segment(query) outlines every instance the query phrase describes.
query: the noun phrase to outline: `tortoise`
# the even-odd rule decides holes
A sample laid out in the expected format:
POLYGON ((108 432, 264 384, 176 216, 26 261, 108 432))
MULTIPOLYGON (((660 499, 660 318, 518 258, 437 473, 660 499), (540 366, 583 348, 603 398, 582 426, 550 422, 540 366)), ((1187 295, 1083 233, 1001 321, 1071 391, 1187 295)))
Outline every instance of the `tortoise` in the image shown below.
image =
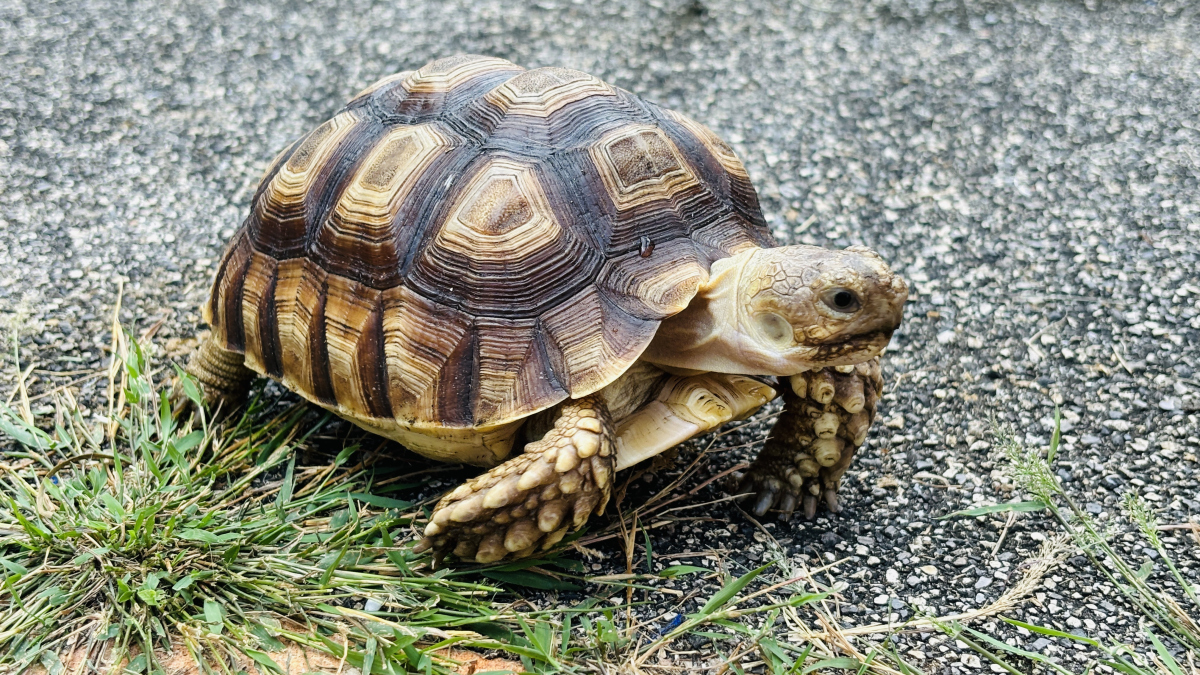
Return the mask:
POLYGON ((606 507, 615 473, 755 410, 782 394, 783 410, 757 459, 740 478, 760 517, 774 507, 785 520, 799 507, 811 519, 822 501, 835 512, 840 479, 871 424, 882 387, 879 356, 900 323, 907 285, 870 249, 776 246, 746 170, 729 146, 703 125, 581 72, 560 68, 525 69, 498 58, 462 54, 388 77, 360 92, 344 109, 280 153, 260 181, 249 214, 224 253, 202 316, 212 329, 185 367, 204 389, 205 405, 236 405, 256 375, 274 378, 306 399, 426 457, 489 469, 446 494, 433 511, 417 549, 479 562, 526 556, 551 546, 606 507))

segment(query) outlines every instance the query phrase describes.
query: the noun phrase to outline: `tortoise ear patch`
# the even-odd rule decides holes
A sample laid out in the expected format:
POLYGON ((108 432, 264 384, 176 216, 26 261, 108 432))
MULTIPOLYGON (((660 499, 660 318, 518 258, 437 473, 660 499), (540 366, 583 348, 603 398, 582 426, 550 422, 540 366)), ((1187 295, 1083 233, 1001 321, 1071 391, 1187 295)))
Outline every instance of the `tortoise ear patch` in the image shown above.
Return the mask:
POLYGON ((586 73, 563 68, 539 68, 521 73, 486 95, 485 99, 506 114, 513 114, 546 117, 574 102, 597 96, 616 97, 616 91, 609 85, 586 73))
POLYGON ((612 132, 589 150, 605 185, 618 211, 625 211, 654 200, 669 199, 674 195, 699 184, 698 179, 683 160, 673 142, 658 128, 648 125, 630 125, 612 132))

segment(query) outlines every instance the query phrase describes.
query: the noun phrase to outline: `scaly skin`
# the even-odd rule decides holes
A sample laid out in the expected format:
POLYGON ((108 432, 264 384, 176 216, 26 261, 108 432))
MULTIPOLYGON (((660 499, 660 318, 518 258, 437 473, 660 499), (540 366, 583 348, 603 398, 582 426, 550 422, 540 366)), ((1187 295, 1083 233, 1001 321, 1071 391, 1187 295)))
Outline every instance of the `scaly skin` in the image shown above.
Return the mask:
POLYGON ((813 519, 822 500, 831 512, 841 511, 838 496, 840 481, 873 421, 883 385, 878 357, 859 365, 815 370, 789 378, 790 386, 783 386, 784 409, 758 457, 740 480, 739 492, 753 492, 752 512, 761 517, 776 507, 781 521, 789 521, 797 506, 801 506, 805 518, 813 519))
MULTIPOLYGON (((203 334, 200 339, 200 345, 188 361, 185 371, 196 379, 201 389, 204 407, 208 410, 228 412, 244 402, 251 382, 258 374, 245 366, 243 354, 223 349, 213 340, 210 334, 203 334)), ((193 406, 180 387, 176 387, 171 400, 176 417, 191 414, 193 406)))
POLYGON ((527 557, 560 541, 570 530, 580 528, 592 514, 602 514, 611 494, 615 464, 613 448, 614 425, 600 396, 592 395, 564 403, 553 428, 540 440, 527 444, 523 453, 470 480, 444 496, 437 505, 416 551, 433 550, 437 563, 451 552, 459 559, 487 564, 507 557, 527 557))

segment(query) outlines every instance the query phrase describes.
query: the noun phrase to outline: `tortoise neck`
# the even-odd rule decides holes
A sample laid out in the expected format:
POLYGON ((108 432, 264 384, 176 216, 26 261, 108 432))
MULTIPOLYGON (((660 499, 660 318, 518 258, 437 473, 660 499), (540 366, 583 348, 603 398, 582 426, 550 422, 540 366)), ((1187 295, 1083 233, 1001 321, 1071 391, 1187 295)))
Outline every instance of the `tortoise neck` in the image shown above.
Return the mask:
POLYGON ((759 248, 750 248, 712 264, 708 281, 701 285, 696 295, 683 311, 664 320, 642 358, 649 362, 666 368, 672 372, 719 372, 748 374, 743 361, 738 358, 738 350, 744 348, 740 327, 740 286, 743 272, 759 248))

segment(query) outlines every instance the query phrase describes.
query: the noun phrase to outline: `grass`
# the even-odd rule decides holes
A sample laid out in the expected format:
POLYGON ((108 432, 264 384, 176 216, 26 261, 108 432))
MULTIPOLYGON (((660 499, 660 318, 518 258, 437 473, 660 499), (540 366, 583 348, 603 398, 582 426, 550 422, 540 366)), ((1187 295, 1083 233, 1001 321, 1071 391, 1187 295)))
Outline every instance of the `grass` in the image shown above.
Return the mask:
MULTIPOLYGON (((220 434, 201 417, 196 428, 178 425, 150 379, 141 347, 127 339, 114 417, 91 422, 69 401, 60 401, 53 432, 41 431, 8 407, 0 411, 0 428, 25 448, 7 455, 0 486, 0 560, 5 576, 0 594, 0 662, 16 672, 39 660, 52 667, 69 644, 94 661, 121 665, 130 672, 159 672, 155 655, 181 644, 206 669, 218 672, 244 655, 268 670, 279 670, 266 654, 287 639, 338 655, 363 671, 438 670, 437 652, 458 642, 486 648, 499 644, 487 635, 504 636, 512 653, 554 663, 520 634, 542 632, 541 620, 499 610, 491 599, 501 591, 495 585, 459 579, 448 571, 417 571, 424 562, 410 552, 411 524, 425 515, 415 505, 388 495, 409 485, 407 476, 375 466, 374 458, 347 447, 323 467, 297 467, 296 449, 323 425, 298 406, 263 420, 263 402, 253 401, 240 419, 220 434)), ((183 381, 190 396, 199 397, 193 382, 183 381)))

